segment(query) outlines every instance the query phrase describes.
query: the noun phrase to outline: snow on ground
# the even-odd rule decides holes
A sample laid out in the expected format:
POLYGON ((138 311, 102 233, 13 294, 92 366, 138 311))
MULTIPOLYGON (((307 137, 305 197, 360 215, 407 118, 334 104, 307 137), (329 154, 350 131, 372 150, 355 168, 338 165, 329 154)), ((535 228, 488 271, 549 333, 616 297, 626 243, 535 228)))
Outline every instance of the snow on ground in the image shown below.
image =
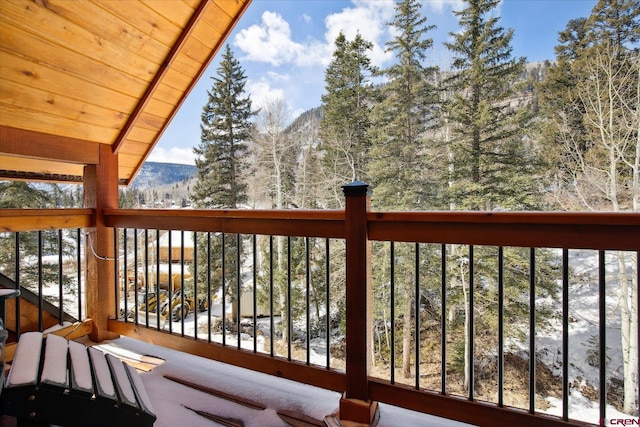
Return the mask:
MULTIPOLYGON (((571 420, 572 419, 582 420, 590 423, 599 424, 600 416, 599 407, 599 403, 588 399, 581 393, 575 389, 572 389, 569 398, 570 405, 569 410, 571 420)), ((607 405, 606 412, 606 419, 635 420, 637 421, 638 419, 622 413, 618 411, 610 405, 607 405)), ((544 413, 561 417, 562 415, 562 400, 552 397, 546 398, 553 407, 544 413)))
MULTIPOLYGON (((599 388, 599 368, 587 364, 588 353, 594 349, 593 337, 598 335, 598 286, 597 281, 598 251, 572 250, 570 254, 570 265, 572 270, 570 288, 570 324, 569 383, 589 384, 595 388, 599 388)), ((617 265, 614 252, 607 252, 606 264, 607 298, 607 328, 606 332, 607 352, 607 377, 622 379, 622 357, 620 331, 619 290, 617 276, 617 265)), ((562 372, 562 324, 557 318, 549 331, 538 330, 536 339, 537 355, 560 379, 562 372)), ((571 387, 569 399, 569 418, 595 423, 599 422, 599 404, 585 397, 578 389, 571 387)), ((424 419, 425 425, 441 425, 430 420, 426 421, 425 415, 402 410, 382 404, 381 426, 420 426, 424 419), (402 419, 406 423, 395 423, 396 419, 402 419), (395 411, 400 411, 403 416, 396 416, 395 411)), ((164 410, 165 404, 171 397, 185 393, 197 401, 199 394, 172 386, 170 391, 156 390, 152 391, 152 400, 162 402, 155 407, 164 410)), ((205 339, 205 333, 193 322, 197 316, 198 325, 207 325, 206 313, 191 314, 184 320, 184 335, 193 336, 196 329, 200 329, 197 337, 205 339)), ((322 366, 326 363, 325 340, 312 340, 310 351, 311 363, 322 366)), ((311 393, 313 397, 333 404, 316 410, 315 414, 327 415, 337 409, 339 396, 329 398, 311 393)), ((174 420, 174 413, 192 420, 200 420, 199 416, 179 405, 175 407, 170 406, 167 417, 174 420)), ((261 319, 258 326, 266 334, 258 336, 256 352, 266 352, 264 336, 268 337, 269 319, 261 319)), ((552 406, 544 412, 562 416, 562 400, 548 396, 546 400, 552 406)), ((260 422, 245 425, 283 425, 274 411, 271 418, 260 415, 260 422), (268 418, 275 424, 264 424, 268 418)), ((619 418, 630 419, 629 415, 622 414, 609 404, 606 409, 607 419, 619 418)), ((166 386, 164 379, 153 374, 144 374, 146 381, 155 387, 158 383, 166 386)), ((242 348, 253 350, 253 338, 243 334, 241 342, 242 348)), ((243 373, 241 384, 251 384, 256 373, 243 373)), ((226 345, 237 346, 237 334, 227 334, 226 345)), ((125 343, 127 347, 135 347, 144 343, 122 339, 117 341, 118 345, 125 343)), ((561 301, 539 301, 552 306, 561 315, 561 301)), ((58 287, 45 287, 45 293, 53 297, 58 297, 58 287)), ((65 296, 65 304, 75 308, 76 303, 75 296, 65 296)), ((171 322, 173 333, 181 333, 183 323, 171 322)), ((221 304, 213 304, 212 316, 222 315, 221 304)), ((150 350, 159 356, 171 350, 154 347, 150 350)), ((528 342, 513 346, 523 352, 527 352, 528 342)), ((181 365, 181 362, 172 362, 155 369, 170 369, 173 364, 181 365)), ((212 341, 222 342, 222 335, 212 335, 212 341)), ((222 371, 240 369, 223 364, 222 371)), ((156 325, 156 319, 152 318, 149 323, 152 327, 156 325)), ((172 359, 180 360, 185 354, 178 357, 173 354, 172 359)), ((173 426, 178 424, 158 424, 158 426, 173 426)), ((267 377, 266 382, 274 381, 274 377, 267 377)), ((227 304, 227 312, 231 311, 231 304, 227 304)), ((252 409, 245 414, 250 417, 252 409)), ((219 373, 213 375, 215 381, 219 373)), ((164 329, 168 329, 168 325, 163 325, 164 329)), ((189 423, 181 425, 199 425, 189 423)), ((145 321, 143 316, 139 321, 145 321)))
MULTIPOLYGON (((208 412, 223 417, 241 419, 246 427, 283 427, 288 425, 277 415, 277 410, 296 411, 320 420, 338 410, 340 394, 315 387, 225 364, 125 337, 95 346, 101 350, 126 358, 141 360, 143 355, 150 355, 164 359, 164 362, 149 372, 142 372, 141 376, 158 418, 154 427, 173 427, 181 425, 193 427, 210 427, 212 423, 184 406, 208 412), (259 402, 268 406, 265 410, 254 409, 198 391, 164 378, 165 374, 259 402)), ((381 403, 378 427, 450 427, 467 425, 461 423, 387 405, 381 403)))
MULTIPOLYGON (((598 424, 600 420, 599 403, 587 398, 575 386, 589 385, 598 389, 600 368, 592 363, 597 354, 599 318, 598 251, 590 250, 571 250, 569 263, 571 270, 569 304, 569 418, 598 424)), ((606 329, 605 336, 607 356, 606 374, 607 378, 623 379, 623 362, 621 341, 620 294, 618 275, 618 266, 615 252, 607 252, 605 259, 606 279, 606 329)), ((547 331, 538 331, 536 338, 537 357, 553 370, 555 376, 562 378, 562 323, 560 315, 547 331)), ((547 395, 546 400, 552 406, 544 412, 562 417, 562 400, 547 395)), ((611 405, 606 405, 606 419, 639 419, 618 411, 611 405)), ((555 311, 561 315, 561 300, 546 302, 554 307, 555 311)), ((631 260, 627 259, 628 265, 631 260)))
MULTIPOLYGON (((570 294, 569 383, 571 388, 569 395, 569 418, 594 423, 599 423, 599 404, 587 398, 574 386, 588 384, 597 389, 599 385, 599 367, 590 365, 587 361, 597 349, 598 319, 598 288, 597 279, 598 257, 597 251, 570 251, 570 263, 572 271, 570 282, 570 294)), ((607 344, 607 378, 616 377, 622 380, 622 356, 620 331, 619 292, 617 276, 617 264, 614 253, 608 253, 606 258, 607 280, 606 316, 607 320, 606 340, 607 344)), ((559 379, 562 374, 562 326, 561 317, 552 320, 552 327, 548 330, 538 330, 536 338, 537 357, 550 367, 559 379)), ((205 332, 208 319, 206 313, 191 313, 183 322, 171 322, 172 332, 193 336, 196 329, 199 338, 206 338, 205 332)), ((311 341, 310 352, 310 363, 324 367, 326 363, 326 344, 324 338, 311 341)), ((266 318, 258 319, 258 329, 264 332, 257 337, 256 351, 262 353, 269 352, 265 347, 265 339, 269 334, 270 320, 266 318)), ((542 412, 562 417, 562 400, 549 396, 544 396, 550 407, 542 412)), ((612 405, 607 405, 606 412, 607 419, 621 418, 626 419, 631 416, 618 412, 612 405)), ((246 334, 241 334, 241 348, 254 350, 254 339, 246 334)), ((557 313, 561 314, 561 301, 540 301, 538 303, 552 306, 557 313)), ((528 343, 512 343, 512 350, 528 353, 528 343)), ((230 346, 237 346, 237 333, 227 333, 226 344, 230 346)), ((218 317, 222 315, 221 304, 213 304, 211 316, 218 317)), ((397 424, 419 426, 424 414, 415 414, 416 419, 409 424, 397 424)), ((212 334, 212 341, 222 343, 222 334, 212 334)), ((392 413, 394 408, 388 407, 385 413, 392 413)), ((227 304, 227 310, 230 314, 231 305, 227 304)), ((156 325, 155 320, 151 320, 150 325, 156 325)), ((325 416, 336 409, 332 408, 325 416)), ((168 325, 162 325, 168 331, 168 325)), ((335 398, 335 405, 337 409, 337 398, 335 398)))

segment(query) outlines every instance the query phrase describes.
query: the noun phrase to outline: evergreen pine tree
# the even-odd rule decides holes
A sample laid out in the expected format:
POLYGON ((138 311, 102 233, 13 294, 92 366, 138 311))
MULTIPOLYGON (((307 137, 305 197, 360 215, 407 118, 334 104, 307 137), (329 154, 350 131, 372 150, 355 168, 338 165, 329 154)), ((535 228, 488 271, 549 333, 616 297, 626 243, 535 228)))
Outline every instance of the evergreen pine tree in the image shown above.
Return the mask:
MULTIPOLYGON (((444 44, 454 54, 452 71, 442 84, 450 96, 443 104, 442 118, 450 128, 449 165, 448 185, 450 192, 450 207, 471 210, 492 210, 497 208, 525 210, 536 209, 540 203, 540 190, 536 185, 540 164, 534 139, 528 132, 531 127, 533 105, 520 100, 517 81, 525 75, 525 58, 513 59, 511 43, 514 30, 505 30, 499 24, 499 19, 492 14, 500 0, 466 0, 463 10, 454 12, 459 19, 460 31, 451 35, 452 41, 444 44)), ((452 313, 465 312, 460 321, 451 325, 452 331, 459 328, 464 330, 463 338, 452 346, 459 351, 452 356, 460 361, 460 369, 464 376, 463 386, 472 395, 477 387, 470 381, 475 377, 472 373, 471 355, 476 351, 474 359, 487 356, 497 344, 494 325, 496 317, 496 283, 485 268, 496 260, 495 248, 451 245, 446 250, 452 259, 448 299, 451 303, 452 313), (475 339, 475 348, 470 344, 472 335, 475 339), (469 322, 473 315, 475 328, 469 322), (475 299, 471 305, 472 291, 475 299)), ((505 312, 507 317, 517 318, 526 310, 527 272, 528 256, 520 250, 509 250, 504 253, 506 266, 517 266, 505 279, 505 312)), ((538 292, 546 296, 555 294, 554 284, 547 273, 539 272, 538 292)), ((546 272, 552 270, 552 265, 546 262, 539 265, 546 272)), ((510 333, 519 334, 519 328, 512 328, 510 333)), ((540 256, 547 258, 549 254, 541 251, 540 256)), ((542 312, 538 319, 545 319, 542 312)))
POLYGON ((252 127, 251 118, 255 113, 251 108, 251 99, 244 95, 246 76, 240 64, 234 57, 228 44, 218 70, 218 77, 213 77, 214 82, 212 90, 207 92, 209 97, 201 116, 201 143, 194 149, 198 180, 193 189, 192 198, 197 208, 236 208, 247 201, 246 191, 247 183, 243 174, 247 168, 247 140, 251 137, 252 127))
POLYGON ((428 194, 432 186, 425 177, 429 169, 426 165, 425 154, 425 133, 432 108, 436 102, 436 92, 432 83, 436 69, 425 65, 427 50, 432 47, 433 41, 425 35, 436 26, 426 24, 427 18, 421 15, 421 2, 414 0, 403 0, 396 4, 396 14, 389 24, 398 33, 387 45, 387 51, 393 52, 397 62, 381 72, 389 81, 381 89, 380 100, 373 109, 372 117, 376 125, 372 127, 372 143, 369 167, 369 177, 375 192, 373 203, 379 208, 390 208, 396 210, 423 209, 429 205, 428 194))
MULTIPOLYGON (((251 99, 243 93, 247 76, 227 44, 211 90, 207 92, 209 97, 201 116, 201 143, 193 150, 196 155, 197 181, 192 190, 191 198, 197 208, 237 208, 247 201, 247 186, 245 173, 247 169, 247 141, 251 135, 253 126, 251 120, 255 112, 251 109, 251 99)), ((239 280, 237 260, 242 252, 242 239, 235 236, 211 236, 201 233, 196 236, 198 249, 196 259, 198 266, 197 289, 204 289, 210 281, 214 293, 224 284, 226 295, 232 302, 236 301, 237 285, 239 280)), ((239 314, 234 309, 234 318, 239 314)))
MULTIPOLYGON (((572 156, 563 150, 564 146, 558 133, 560 121, 563 127, 571 130, 576 146, 582 152, 586 151, 588 145, 583 120, 584 108, 574 105, 571 101, 571 94, 580 83, 580 79, 571 70, 573 62, 581 55, 589 44, 587 18, 579 18, 569 21, 565 29, 559 33, 559 39, 560 44, 555 47, 556 61, 550 67, 544 79, 538 86, 538 90, 542 117, 554 118, 550 120, 544 120, 540 122, 540 139, 547 142, 545 151, 551 164, 555 163, 555 158, 559 157, 572 156)), ((557 175, 551 179, 556 182, 563 181, 568 171, 561 169, 552 172, 557 175)), ((559 163, 565 164, 566 160, 559 163)))
POLYGON ((537 163, 534 150, 526 133, 531 117, 529 107, 517 105, 516 79, 524 72, 525 58, 513 59, 511 43, 513 30, 505 31, 491 13, 499 5, 499 0, 467 0, 465 9, 453 13, 458 17, 461 31, 450 34, 454 41, 444 44, 454 55, 452 75, 445 82, 445 87, 454 93, 451 100, 444 105, 445 114, 452 126, 451 151, 452 155, 450 183, 452 200, 458 208, 477 210, 491 210, 496 208, 519 209, 531 209, 537 206, 539 190, 535 185, 536 172, 533 168, 537 163))
POLYGON ((590 31, 591 39, 601 44, 606 41, 614 48, 616 52, 621 53, 627 48, 634 46, 635 52, 639 49, 637 43, 640 39, 640 27, 637 22, 640 16, 640 0, 599 0, 592 10, 588 23, 590 31))
MULTIPOLYGON (((427 178, 429 171, 426 154, 427 142, 425 135, 430 117, 431 109, 435 103, 436 93, 432 83, 435 69, 425 65, 428 50, 434 42, 426 34, 435 27, 427 24, 427 19, 421 15, 421 2, 414 0, 403 0, 396 3, 394 18, 389 24, 397 35, 387 44, 387 50, 395 55, 396 63, 381 72, 389 80, 381 89, 380 98, 372 112, 371 149, 368 173, 373 189, 372 203, 379 209, 406 210, 424 209, 430 202, 428 195, 432 188, 427 178)), ((399 263, 395 271, 396 276, 398 313, 403 313, 402 342, 402 368, 405 379, 411 377, 411 346, 417 344, 412 341, 412 306, 420 302, 414 301, 415 285, 412 262, 399 263)), ((379 286, 390 283, 389 271, 377 268, 373 282, 379 286)), ((394 255, 401 259, 408 260, 412 258, 410 245, 401 245, 394 255)), ((387 260, 392 258, 386 251, 391 249, 374 246, 374 255, 387 260)), ((374 304, 373 312, 384 313, 385 309, 374 304)), ((385 295, 385 289, 374 289, 376 295, 385 295)))
MULTIPOLYGON (((326 93, 322 97, 323 118, 320 123, 320 134, 322 139, 323 163, 331 178, 327 183, 330 188, 338 188, 342 185, 356 180, 367 181, 366 171, 369 149, 370 112, 372 103, 372 86, 370 79, 375 71, 366 52, 372 48, 372 44, 364 40, 359 33, 352 41, 348 41, 341 31, 335 41, 335 48, 332 60, 325 73, 326 93)), ((340 206, 343 202, 343 197, 335 201, 340 206)))
POLYGON ((53 203, 51 196, 45 191, 37 189, 28 183, 20 181, 4 181, 0 183, 0 208, 40 208, 51 207, 53 203))

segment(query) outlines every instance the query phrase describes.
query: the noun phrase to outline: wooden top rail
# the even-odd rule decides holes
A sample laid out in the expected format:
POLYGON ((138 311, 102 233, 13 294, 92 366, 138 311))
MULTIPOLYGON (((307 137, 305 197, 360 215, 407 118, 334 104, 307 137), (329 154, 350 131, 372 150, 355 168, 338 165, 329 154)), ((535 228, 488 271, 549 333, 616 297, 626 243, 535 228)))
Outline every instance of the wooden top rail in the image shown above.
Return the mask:
POLYGON ((94 221, 92 209, 0 209, 0 231, 5 232, 20 232, 61 229, 74 228, 85 228, 93 226, 94 221))
MULTIPOLYGON (((483 212, 436 211, 432 212, 367 212, 369 240, 535 247, 565 247, 579 249, 614 250, 640 250, 640 213, 622 212, 483 212)), ((345 212, 340 210, 221 210, 109 209, 104 211, 106 223, 108 227, 162 229, 308 237, 345 238, 345 212)), ((93 226, 93 209, 0 209, 0 231, 15 232, 45 230, 63 228, 83 228, 93 226)))
POLYGON ((104 211, 106 225, 110 227, 173 230, 205 231, 231 233, 332 238, 344 238, 344 211, 330 210, 168 210, 164 209, 154 210, 135 210, 112 209, 104 211))
POLYGON ((613 250, 640 250, 640 214, 627 212, 621 213, 571 212, 455 212, 368 212, 369 240, 486 245, 534 247, 562 247, 580 249, 613 250))

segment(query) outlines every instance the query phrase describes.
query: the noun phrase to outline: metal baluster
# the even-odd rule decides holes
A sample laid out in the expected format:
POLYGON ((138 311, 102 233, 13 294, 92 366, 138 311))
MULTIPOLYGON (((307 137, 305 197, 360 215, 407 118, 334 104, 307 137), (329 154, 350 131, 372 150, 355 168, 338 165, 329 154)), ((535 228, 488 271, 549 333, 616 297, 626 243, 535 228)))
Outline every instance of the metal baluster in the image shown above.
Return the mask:
POLYGON ((253 264, 253 339, 254 353, 258 352, 257 351, 257 331, 258 333, 257 323, 258 319, 257 314, 258 307, 257 302, 258 295, 257 297, 257 238, 254 233, 252 238, 253 264))
POLYGON ((310 304, 310 241, 309 237, 305 237, 305 277, 306 287, 305 292, 306 310, 305 308, 306 316, 306 362, 308 366, 310 363, 310 309, 309 311, 310 304))
POLYGON ((447 367, 446 357, 447 349, 447 326, 446 322, 447 298, 447 288, 446 284, 447 280, 446 267, 446 245, 442 243, 441 248, 441 394, 445 396, 447 387, 446 386, 447 375, 446 377, 447 367))
POLYGON ((208 318, 207 323, 208 337, 207 339, 210 344, 212 341, 212 333, 211 331, 212 327, 211 323, 212 307, 212 295, 211 297, 212 289, 212 285, 211 278, 212 274, 211 265, 211 232, 207 232, 207 265, 206 269, 207 273, 207 290, 208 318))
POLYGON ((77 229, 77 234, 76 238, 77 244, 77 261, 77 289, 78 297, 77 295, 78 305, 78 319, 81 320, 83 319, 82 284, 82 274, 84 270, 81 266, 82 262, 82 251, 81 253, 82 245, 82 240, 81 238, 82 234, 81 229, 77 229))
POLYGON ((569 333, 569 252, 567 248, 563 248, 562 258, 562 401, 562 418, 565 422, 569 420, 569 333))
POLYGON ((222 342, 223 346, 226 346, 226 233, 221 233, 221 276, 222 298, 222 342))
MULTIPOLYGON (((63 299, 64 295, 63 294, 63 233, 62 229, 58 229, 58 273, 59 301, 58 314, 59 318, 58 323, 62 326, 64 318, 63 299)), ((117 281, 117 274, 116 279, 117 281)))
POLYGON ((287 247, 288 249, 287 254, 288 258, 287 267, 287 342, 287 360, 291 362, 292 356, 292 342, 291 338, 292 328, 291 322, 292 314, 291 300, 292 292, 291 276, 292 278, 291 263, 291 237, 287 235, 287 247))
POLYGON ((172 302, 174 289, 173 288, 172 262, 172 251, 173 247, 172 242, 172 231, 169 229, 168 238, 168 289, 167 318, 169 333, 173 333, 172 322, 173 324, 172 313, 172 302))
MULTIPOLYGON (((114 317, 118 320, 120 317, 120 300, 121 296, 119 288, 119 280, 120 276, 119 271, 119 241, 118 243, 119 232, 117 228, 113 228, 114 254, 114 287, 115 285, 114 294, 114 311, 115 309, 114 317)), ((63 306, 61 297, 60 306, 63 306)))
POLYGON ((469 400, 474 401, 474 387, 475 383, 474 372, 474 301, 474 246, 469 244, 469 334, 468 338, 469 342, 469 357, 467 361, 469 373, 469 400))
POLYGON ((139 323, 138 314, 139 301, 138 290, 138 275, 139 277, 138 270, 138 230, 134 228, 134 306, 135 304, 134 311, 134 322, 136 325, 139 323))
POLYGON ((530 275, 529 298, 529 352, 529 412, 533 414, 535 410, 536 373, 536 330, 535 326, 536 318, 536 291, 535 286, 536 278, 535 267, 536 269, 535 254, 535 248, 530 248, 530 275))
POLYGON ((43 332, 43 264, 42 260, 43 252, 43 236, 42 231, 37 231, 38 261, 38 331, 43 332))
MULTIPOLYGON (((123 308, 124 313, 123 316, 124 322, 128 322, 128 260, 127 237, 127 228, 122 229, 123 243, 123 289, 124 293, 123 308)), ((78 318, 81 319, 81 317, 78 318)))
POLYGON ((501 245, 498 249, 498 358, 497 362, 498 372, 498 406, 504 406, 504 296, 504 249, 501 245))
POLYGON ((391 337, 390 360, 391 369, 390 376, 391 385, 395 383, 395 367, 396 369, 395 360, 395 245, 392 240, 390 243, 390 306, 391 328, 391 337))
MULTIPOLYGON (((199 302, 199 298, 197 286, 198 274, 198 259, 197 255, 198 251, 197 240, 197 233, 193 231, 193 270, 192 274, 193 280, 193 298, 194 328, 194 339, 198 340, 197 339, 198 335, 198 320, 199 302)), ((184 246, 184 240, 183 243, 184 246)))
POLYGON ((270 356, 273 357, 274 355, 274 326, 275 328, 274 319, 274 254, 273 236, 269 236, 269 295, 270 329, 270 356))
MULTIPOLYGON (((16 289, 20 290, 21 287, 20 282, 20 233, 16 231, 15 236, 15 279, 16 289)), ((20 302, 20 297, 15 299, 15 314, 16 336, 16 340, 19 340, 21 334, 20 315, 21 317, 20 302)))
POLYGON ((185 258, 184 241, 185 237, 184 234, 184 230, 181 230, 181 245, 180 249, 181 267, 181 303, 180 319, 181 327, 181 336, 185 335, 185 281, 185 258))
POLYGON ((241 266, 240 249, 241 243, 240 234, 236 234, 236 309, 237 307, 236 314, 237 342, 237 348, 240 349, 241 347, 241 315, 242 311, 241 306, 241 266))
POLYGON ((420 385, 420 309, 420 279, 419 275, 420 271, 420 259, 419 244, 415 242, 415 263, 414 267, 415 285, 415 310, 414 314, 415 318, 415 389, 419 391, 420 385))
POLYGON ((148 249, 149 245, 148 238, 148 229, 145 229, 144 232, 144 261, 145 283, 145 326, 149 327, 149 306, 148 308, 149 300, 149 253, 148 249))
POLYGON ((156 323, 157 329, 160 330, 160 307, 161 303, 160 282, 160 230, 156 230, 156 287, 155 291, 156 295, 156 318, 157 316, 156 323))
POLYGON ((330 367, 330 322, 330 265, 329 261, 330 257, 330 243, 328 237, 325 240, 325 286, 326 290, 325 297, 326 298, 325 303, 326 311, 325 318, 326 340, 326 368, 329 369, 330 367))
POLYGON ((599 389, 599 408, 600 420, 606 420, 606 406, 607 400, 606 387, 607 383, 606 366, 606 278, 606 274, 605 251, 601 250, 599 252, 599 389))

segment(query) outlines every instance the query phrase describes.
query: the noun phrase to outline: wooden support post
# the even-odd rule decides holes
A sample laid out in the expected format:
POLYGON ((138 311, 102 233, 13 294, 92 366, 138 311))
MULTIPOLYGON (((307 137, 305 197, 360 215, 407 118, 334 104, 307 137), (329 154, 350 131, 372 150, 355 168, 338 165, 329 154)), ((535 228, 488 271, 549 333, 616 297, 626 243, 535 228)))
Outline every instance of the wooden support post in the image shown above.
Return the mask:
POLYGON ((90 335, 91 339, 97 342, 117 337, 117 334, 109 333, 107 329, 108 317, 115 313, 115 275, 114 271, 115 253, 113 229, 105 227, 103 215, 104 209, 113 208, 118 208, 118 157, 113 153, 110 145, 101 144, 99 148, 99 163, 95 165, 87 165, 84 170, 84 207, 94 209, 94 227, 86 229, 85 257, 86 261, 86 297, 88 317, 93 320, 93 331, 90 335))
POLYGON ((371 323, 371 268, 370 264, 371 250, 367 228, 367 213, 370 208, 370 189, 367 184, 357 181, 343 187, 345 198, 346 270, 346 390, 340 401, 340 420, 364 424, 372 424, 377 412, 377 403, 369 400, 368 381, 372 340, 371 323))

